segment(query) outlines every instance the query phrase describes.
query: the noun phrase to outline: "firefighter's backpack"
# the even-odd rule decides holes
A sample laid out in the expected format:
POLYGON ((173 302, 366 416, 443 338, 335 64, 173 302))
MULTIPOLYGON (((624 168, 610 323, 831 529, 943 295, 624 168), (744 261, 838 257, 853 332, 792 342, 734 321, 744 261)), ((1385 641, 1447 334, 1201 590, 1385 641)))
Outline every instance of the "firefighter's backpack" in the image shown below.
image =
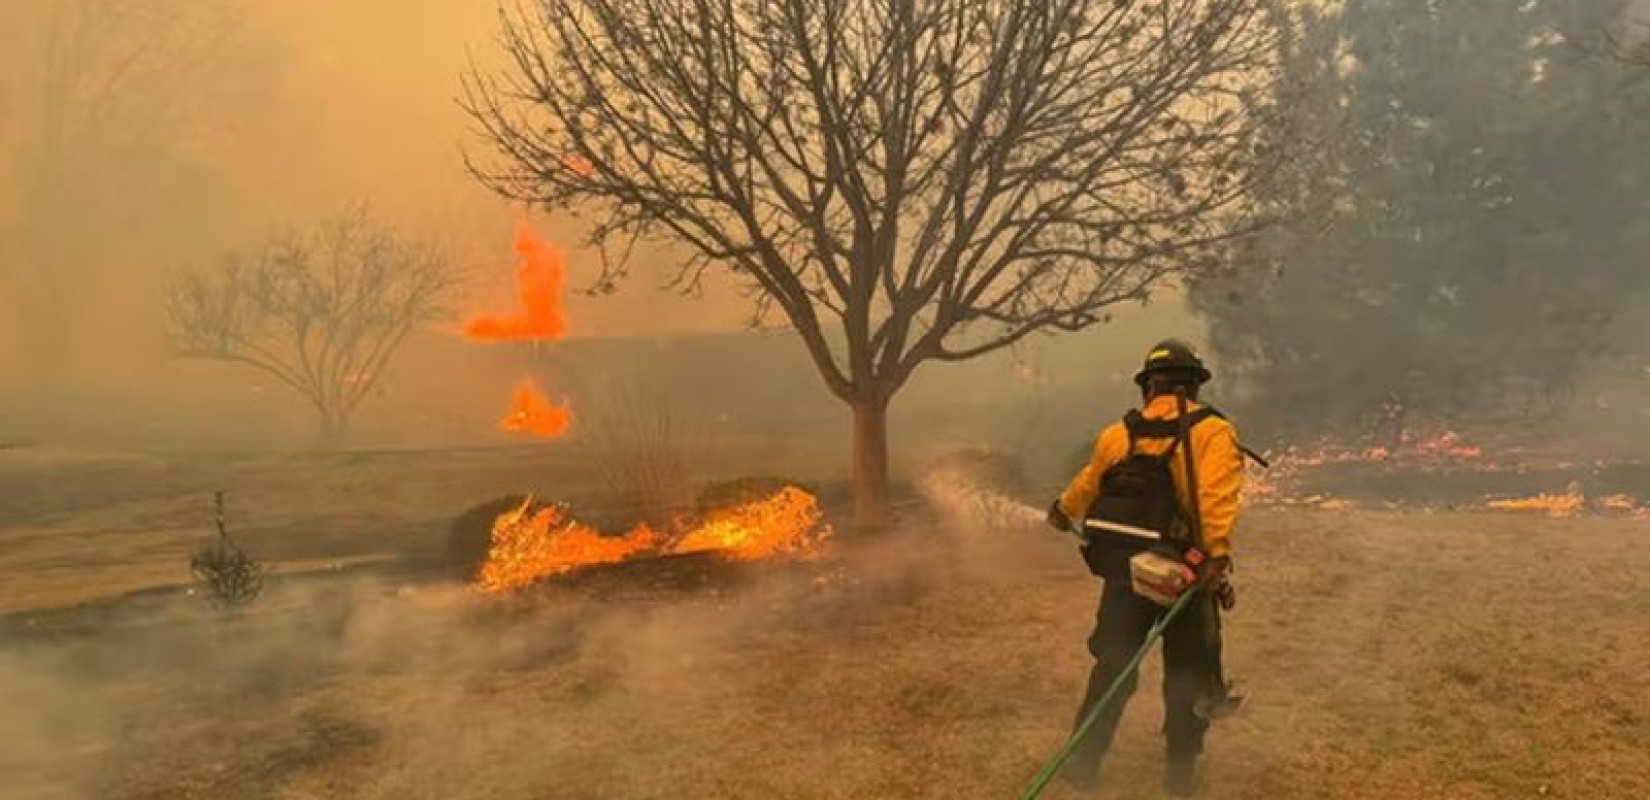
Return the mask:
MULTIPOLYGON (((1091 572, 1107 580, 1130 581, 1130 559, 1141 552, 1156 551, 1179 558, 1195 544, 1188 540, 1186 513, 1176 491, 1171 465, 1184 443, 1180 420, 1147 420, 1137 411, 1132 411, 1122 419, 1130 441, 1127 455, 1101 475, 1098 494, 1084 518, 1085 543, 1080 550, 1091 572), (1139 439, 1170 439, 1174 440, 1161 456, 1137 452, 1139 439)), ((1217 412, 1209 407, 1188 413, 1184 430, 1188 431, 1217 412)))

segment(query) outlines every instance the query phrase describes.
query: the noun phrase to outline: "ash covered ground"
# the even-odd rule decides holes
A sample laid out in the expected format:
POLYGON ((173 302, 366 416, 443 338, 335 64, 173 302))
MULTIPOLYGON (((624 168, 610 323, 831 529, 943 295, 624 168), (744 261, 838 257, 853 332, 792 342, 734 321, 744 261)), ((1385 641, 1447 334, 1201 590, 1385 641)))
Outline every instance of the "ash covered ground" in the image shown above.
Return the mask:
MULTIPOLYGON (((1066 539, 1027 523, 1025 507, 970 491, 913 494, 897 531, 870 538, 840 531, 814 560, 732 563, 706 555, 601 566, 512 593, 484 594, 451 574, 448 551, 454 512, 522 474, 577 475, 577 466, 523 450, 262 458, 214 465, 96 459, 44 465, 9 452, 7 480, 60 468, 83 477, 58 499, 35 492, 28 518, 0 536, 0 568, 7 576, 0 636, 1 764, 8 798, 768 798, 1013 796, 1061 742, 1089 662, 1084 648, 1097 588, 1066 539), (185 559, 210 528, 210 506, 198 489, 227 482, 241 542, 275 568, 264 598, 226 615, 191 594, 185 559)), ((1589 512, 1566 518, 1474 508, 1470 484, 1456 508, 1300 501, 1255 508, 1243 523, 1239 609, 1227 619, 1230 667, 1251 702, 1211 737, 1212 798, 1392 798, 1444 791, 1451 798, 1637 798, 1650 791, 1643 642, 1650 641, 1649 519, 1589 512)), ((1152 797, 1160 766, 1157 693, 1139 692, 1108 767, 1117 780, 1107 797, 1152 797)), ((1156 656, 1142 686, 1155 686, 1156 656)))

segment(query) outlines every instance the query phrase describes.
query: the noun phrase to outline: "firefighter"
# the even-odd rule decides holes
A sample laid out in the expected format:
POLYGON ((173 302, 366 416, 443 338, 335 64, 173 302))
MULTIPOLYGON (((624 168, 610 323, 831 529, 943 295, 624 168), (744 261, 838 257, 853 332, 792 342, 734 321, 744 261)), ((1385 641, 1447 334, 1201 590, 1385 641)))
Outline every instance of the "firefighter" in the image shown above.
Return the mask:
MULTIPOLYGON (((1205 588, 1164 633, 1164 683, 1166 758, 1165 790, 1175 797, 1194 796, 1198 790, 1196 764, 1210 719, 1236 706, 1221 672, 1219 610, 1235 600, 1226 578, 1231 556, 1231 533, 1238 513, 1244 457, 1233 426, 1212 409, 1198 402, 1199 388, 1212 377, 1193 348, 1175 339, 1154 346, 1134 380, 1142 392, 1143 407, 1104 429, 1096 439, 1090 460, 1048 512, 1050 524, 1068 531, 1078 519, 1090 527, 1164 531, 1166 540, 1188 544, 1189 575, 1205 588)), ((1095 661, 1078 717, 1079 724, 1120 674, 1166 608, 1134 592, 1129 578, 1128 551, 1118 553, 1094 536, 1082 549, 1092 571, 1105 579, 1089 650, 1095 661)), ((1061 777, 1085 792, 1097 785, 1100 765, 1137 679, 1131 675, 1118 696, 1077 746, 1061 777)))

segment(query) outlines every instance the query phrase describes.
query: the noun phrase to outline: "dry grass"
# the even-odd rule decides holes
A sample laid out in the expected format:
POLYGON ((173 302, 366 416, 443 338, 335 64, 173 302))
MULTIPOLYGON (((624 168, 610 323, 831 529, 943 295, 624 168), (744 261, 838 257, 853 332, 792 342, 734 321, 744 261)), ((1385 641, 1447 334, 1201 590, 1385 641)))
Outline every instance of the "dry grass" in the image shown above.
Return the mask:
MULTIPOLYGON (((1083 678, 1096 587, 1067 543, 1050 532, 966 530, 959 526, 853 542, 822 563, 766 568, 683 590, 597 579, 510 599, 482 599, 434 584, 278 586, 237 628, 222 629, 169 607, 165 625, 122 628, 101 639, 0 647, 0 704, 26 713, 0 725, 0 771, 26 777, 0 795, 21 800, 187 798, 537 799, 1012 798, 1061 740, 1083 678), (228 722, 200 712, 225 696, 246 705, 228 722)), ((1289 511, 1252 514, 1242 540, 1240 608, 1229 620, 1229 661, 1251 704, 1213 733, 1208 766, 1214 798, 1251 799, 1637 800, 1650 795, 1650 673, 1644 669, 1650 637, 1650 523, 1499 515, 1289 511)), ((1118 740, 1107 798, 1153 798, 1159 774, 1155 657, 1118 740)))
MULTIPOLYGON (((212 492, 225 491, 234 501, 232 522, 237 542, 284 575, 301 568, 368 561, 442 559, 451 522, 462 511, 499 495, 535 493, 541 498, 592 508, 610 501, 608 487, 594 479, 586 448, 555 443, 511 448, 275 455, 139 457, 97 453, 59 454, 25 448, 0 452, 0 614, 100 601, 141 590, 189 583, 188 555, 213 528, 212 492)), ((703 454, 697 466, 711 476, 735 476, 750 463, 808 479, 837 456, 833 443, 747 441, 720 436, 717 450, 703 454)))
POLYGON ((695 456, 708 451, 708 427, 695 411, 672 396, 669 389, 655 380, 609 377, 596 392, 588 408, 581 411, 578 435, 589 445, 591 477, 601 488, 601 506, 657 524, 669 523, 671 516, 692 505, 697 488, 695 456))

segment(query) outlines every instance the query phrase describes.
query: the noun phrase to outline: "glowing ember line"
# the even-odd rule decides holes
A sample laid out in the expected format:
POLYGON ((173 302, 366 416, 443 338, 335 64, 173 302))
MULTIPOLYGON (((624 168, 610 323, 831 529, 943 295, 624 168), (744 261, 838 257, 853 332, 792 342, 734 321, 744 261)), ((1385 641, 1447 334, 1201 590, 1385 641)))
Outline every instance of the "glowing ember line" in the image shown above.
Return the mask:
POLYGON ((1543 494, 1528 498, 1492 501, 1486 504, 1490 509, 1509 511, 1536 511, 1543 512, 1553 517, 1569 517, 1576 516, 1584 509, 1586 499, 1577 484, 1571 484, 1566 493, 1561 495, 1543 494))

